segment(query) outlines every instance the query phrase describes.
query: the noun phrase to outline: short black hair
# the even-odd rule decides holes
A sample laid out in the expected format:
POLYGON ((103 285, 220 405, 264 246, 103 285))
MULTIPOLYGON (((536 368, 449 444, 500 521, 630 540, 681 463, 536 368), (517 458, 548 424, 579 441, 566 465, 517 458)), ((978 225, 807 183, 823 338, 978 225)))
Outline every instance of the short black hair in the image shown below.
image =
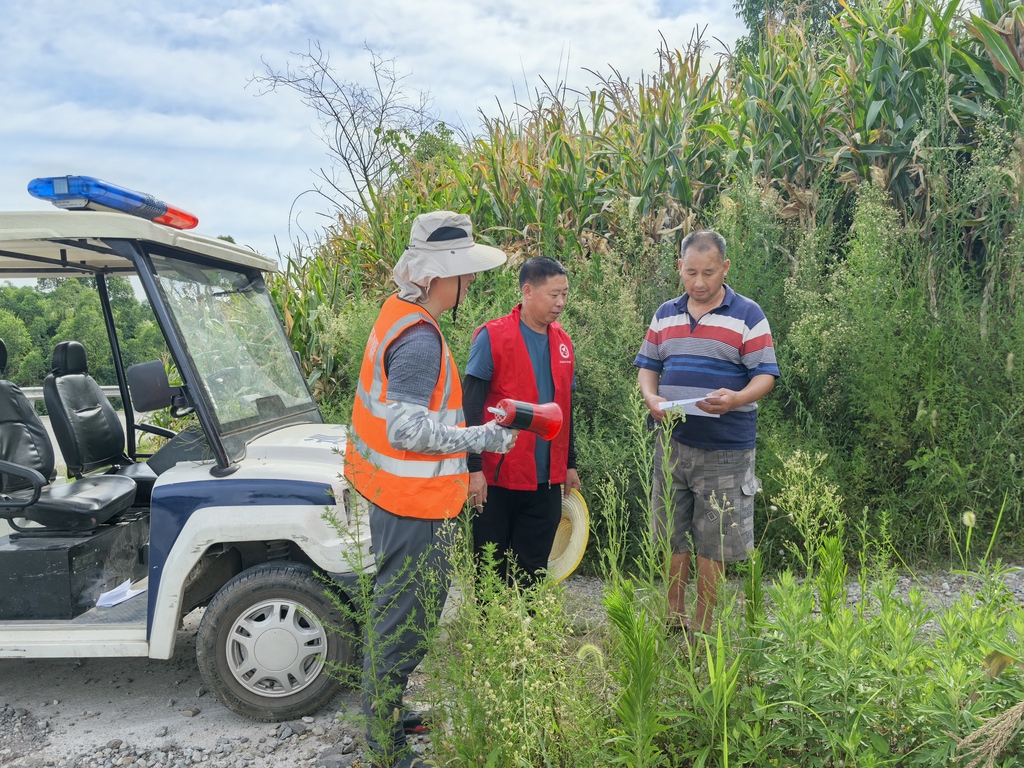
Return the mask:
POLYGON ((552 277, 559 275, 568 275, 567 269, 560 262, 548 257, 541 256, 529 259, 523 263, 520 270, 519 279, 520 289, 527 283, 533 286, 542 284, 552 277))
POLYGON ((722 262, 726 261, 726 242, 723 236, 714 230, 697 230, 689 233, 680 243, 679 258, 685 258, 686 251, 692 248, 696 252, 705 252, 716 249, 722 262))

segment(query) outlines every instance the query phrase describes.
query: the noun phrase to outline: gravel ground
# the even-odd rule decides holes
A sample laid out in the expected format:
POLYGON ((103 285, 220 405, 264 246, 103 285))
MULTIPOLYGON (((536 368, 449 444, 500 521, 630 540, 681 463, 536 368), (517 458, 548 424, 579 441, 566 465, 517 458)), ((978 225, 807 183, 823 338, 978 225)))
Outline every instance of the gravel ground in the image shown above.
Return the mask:
POLYGON ((202 613, 188 615, 178 636, 174 657, 168 661, 145 659, 0 659, 0 767, 109 768, 116 766, 181 768, 198 765, 238 768, 268 768, 280 766, 317 766, 340 768, 364 766, 357 727, 338 714, 358 705, 356 695, 344 693, 314 717, 286 723, 259 723, 232 713, 204 689, 195 663, 195 632, 202 613))
MULTIPOLYGON (((281 724, 258 723, 231 713, 203 688, 195 662, 195 632, 201 613, 188 616, 178 637, 174 659, 166 661, 143 659, 70 659, 36 660, 0 659, 0 765, 15 768, 78 768, 222 766, 226 768, 263 768, 297 766, 316 768, 361 768, 367 765, 359 729, 346 714, 359 706, 355 694, 346 691, 314 717, 281 724)), ((601 582, 594 577, 575 576, 566 581, 568 609, 583 630, 602 622, 601 582)), ((906 595, 915 585, 921 588, 936 608, 948 606, 966 590, 974 590, 972 580, 956 574, 929 574, 915 578, 900 576, 896 593, 906 595)), ((1019 601, 1024 601, 1024 570, 1012 569, 1005 575, 1007 585, 1019 601)), ((419 751, 430 751, 429 736, 414 736, 412 745, 419 751)), ((851 602, 859 598, 859 586, 855 580, 849 586, 851 602)), ((421 684, 414 676, 410 691, 412 698, 421 684)))

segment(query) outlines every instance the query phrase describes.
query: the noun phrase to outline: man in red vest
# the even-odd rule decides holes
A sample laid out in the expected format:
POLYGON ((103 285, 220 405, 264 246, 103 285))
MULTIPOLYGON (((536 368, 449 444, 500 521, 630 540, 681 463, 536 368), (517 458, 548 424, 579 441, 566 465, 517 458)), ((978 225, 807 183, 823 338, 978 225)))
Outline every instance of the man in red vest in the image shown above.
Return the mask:
POLYGON ((472 521, 474 549, 479 558, 485 545, 493 542, 500 577, 525 586, 533 585, 546 565, 561 516, 562 495, 579 488, 571 415, 574 380, 574 354, 571 339, 557 321, 566 304, 568 292, 567 271, 563 265, 548 257, 535 257, 523 263, 519 278, 522 300, 508 315, 491 321, 477 329, 470 352, 464 385, 464 405, 468 425, 480 425, 495 418, 486 409, 505 397, 531 403, 556 402, 561 408, 565 421, 558 435, 550 443, 525 430, 519 434, 515 448, 505 456, 496 453, 468 454, 470 501, 481 510, 472 521))

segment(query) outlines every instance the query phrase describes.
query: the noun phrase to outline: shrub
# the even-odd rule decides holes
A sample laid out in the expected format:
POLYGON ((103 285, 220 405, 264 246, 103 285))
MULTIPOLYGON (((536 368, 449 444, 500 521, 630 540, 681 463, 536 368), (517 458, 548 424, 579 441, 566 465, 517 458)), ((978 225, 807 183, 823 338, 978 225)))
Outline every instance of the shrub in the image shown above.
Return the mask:
POLYGON ((608 684, 603 667, 604 650, 573 637, 559 586, 548 582, 526 591, 508 587, 494 567, 493 551, 486 554, 479 572, 472 555, 468 528, 463 527, 463 537, 454 547, 452 558, 455 581, 459 588, 458 608, 443 625, 443 634, 437 636, 425 663, 427 701, 433 711, 443 713, 444 725, 435 731, 435 753, 440 764, 503 766, 589 766, 601 764, 601 742, 595 736, 609 729, 608 684))

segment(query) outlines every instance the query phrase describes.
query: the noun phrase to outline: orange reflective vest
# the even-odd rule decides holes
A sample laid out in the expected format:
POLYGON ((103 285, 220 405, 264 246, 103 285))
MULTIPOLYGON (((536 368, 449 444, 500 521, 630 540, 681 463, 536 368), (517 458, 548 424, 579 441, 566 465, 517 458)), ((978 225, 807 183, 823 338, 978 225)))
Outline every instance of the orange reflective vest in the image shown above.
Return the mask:
MULTIPOLYGON (((465 504, 469 481, 465 453, 439 455, 418 453, 395 448, 389 443, 386 432, 386 411, 388 395, 388 379, 384 369, 385 355, 390 344, 406 329, 417 323, 428 322, 440 331, 435 319, 415 304, 401 300, 394 294, 384 303, 367 343, 359 378, 345 454, 344 475, 351 485, 370 502, 396 515, 422 519, 443 519, 457 516, 465 504)), ((429 409, 431 418, 448 426, 465 426, 462 405, 462 387, 456 364, 442 335, 442 349, 440 374, 430 398, 429 409)))

